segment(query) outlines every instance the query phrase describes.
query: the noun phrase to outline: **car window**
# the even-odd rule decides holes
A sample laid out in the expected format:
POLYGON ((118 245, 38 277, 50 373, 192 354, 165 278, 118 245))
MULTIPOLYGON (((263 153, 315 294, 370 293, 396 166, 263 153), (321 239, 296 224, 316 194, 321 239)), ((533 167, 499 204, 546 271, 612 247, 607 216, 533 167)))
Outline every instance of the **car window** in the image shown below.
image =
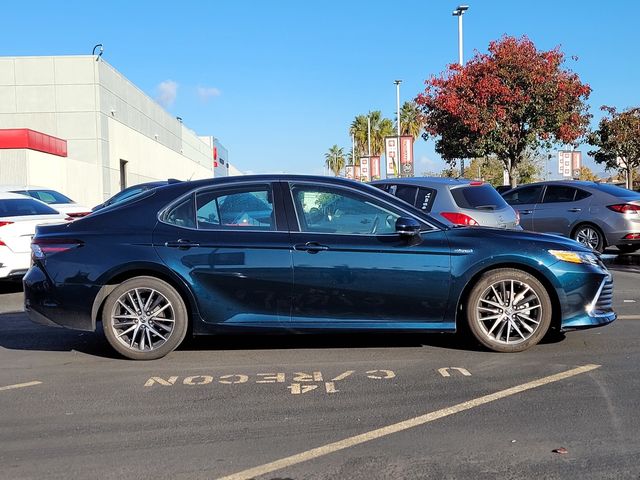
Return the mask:
POLYGON ((298 185, 291 188, 301 231, 307 232, 369 235, 395 233, 395 223, 399 216, 366 197, 345 189, 317 186, 298 185))
POLYGON ((168 223, 181 227, 190 228, 196 228, 193 197, 191 195, 170 209, 163 219, 168 223))
POLYGON ((110 205, 123 201, 128 198, 135 196, 142 192, 146 191, 149 187, 132 187, 122 191, 115 195, 110 199, 108 201, 108 205, 110 205))
POLYGON ((492 210, 504 208, 507 204, 500 194, 489 184, 472 185, 472 184, 454 188, 450 190, 453 197, 454 201, 459 208, 468 209, 479 209, 492 210))
POLYGON ((241 228, 246 228, 266 230, 275 230, 275 221, 271 191, 267 186, 261 186, 232 191, 228 190, 222 191, 217 190, 198 193, 196 199, 196 220, 198 229, 241 228))
POLYGON ((0 199, 0 218, 4 217, 23 216, 37 215, 58 214, 58 212, 50 207, 33 199, 26 198, 22 199, 0 199))
POLYGON ((513 205, 528 204, 537 202, 540 196, 542 189, 542 185, 538 185, 536 186, 524 187, 514 190, 510 191, 503 196, 504 199, 508 204, 513 205))
POLYGON ((435 189, 424 187, 420 187, 417 194, 415 206, 425 212, 430 212, 431 210, 437 193, 435 189))
POLYGON ((582 200, 591 196, 591 193, 581 189, 576 189, 576 194, 574 200, 575 201, 577 201, 582 200))
POLYGON ((548 185, 544 195, 543 202, 544 203, 570 202, 573 201, 576 193, 576 189, 572 187, 559 185, 548 185))
POLYGON ((415 205, 417 192, 417 187, 409 185, 397 185, 395 191, 394 195, 398 198, 410 204, 411 205, 415 205))

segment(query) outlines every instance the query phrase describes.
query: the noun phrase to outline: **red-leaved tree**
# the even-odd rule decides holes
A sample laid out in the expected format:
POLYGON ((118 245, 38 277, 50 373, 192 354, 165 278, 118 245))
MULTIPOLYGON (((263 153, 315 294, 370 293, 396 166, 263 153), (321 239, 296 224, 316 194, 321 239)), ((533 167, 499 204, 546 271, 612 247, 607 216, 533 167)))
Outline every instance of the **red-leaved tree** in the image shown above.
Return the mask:
POLYGON ((426 125, 423 138, 436 137, 436 150, 446 162, 453 163, 456 159, 495 155, 502 161, 509 175, 511 185, 515 186, 518 164, 524 159, 526 150, 534 151, 542 146, 550 147, 554 142, 574 143, 586 133, 590 117, 586 102, 591 90, 589 86, 582 83, 576 74, 562 67, 564 55, 558 48, 548 51, 539 51, 528 37, 517 38, 506 36, 498 41, 490 42, 488 54, 477 53, 464 67, 453 63, 443 74, 427 79, 425 91, 415 99, 424 112, 426 125))

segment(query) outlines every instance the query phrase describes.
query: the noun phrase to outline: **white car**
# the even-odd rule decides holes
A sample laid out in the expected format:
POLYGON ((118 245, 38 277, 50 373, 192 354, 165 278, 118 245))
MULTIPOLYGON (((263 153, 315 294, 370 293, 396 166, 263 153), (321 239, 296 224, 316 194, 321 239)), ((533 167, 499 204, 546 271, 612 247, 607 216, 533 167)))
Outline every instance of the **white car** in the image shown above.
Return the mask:
POLYGON ((16 278, 24 274, 30 266, 31 240, 35 232, 36 225, 55 223, 64 223, 68 217, 58 212, 41 201, 19 194, 0 192, 0 279, 16 278))
POLYGON ((0 192, 10 192, 29 196, 47 204, 52 208, 74 219, 82 217, 91 213, 91 208, 79 204, 57 191, 43 187, 29 186, 24 186, 4 185, 0 187, 0 192))

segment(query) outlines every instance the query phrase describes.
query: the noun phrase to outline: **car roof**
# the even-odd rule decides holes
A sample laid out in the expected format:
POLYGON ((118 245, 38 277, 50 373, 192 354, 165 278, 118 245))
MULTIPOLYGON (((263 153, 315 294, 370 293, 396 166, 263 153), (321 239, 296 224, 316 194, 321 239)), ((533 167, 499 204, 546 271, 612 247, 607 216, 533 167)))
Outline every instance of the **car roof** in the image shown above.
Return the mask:
POLYGON ((437 177, 406 177, 402 178, 390 178, 382 180, 377 180, 370 183, 373 184, 408 184, 422 186, 428 186, 436 184, 439 185, 467 185, 476 181, 471 179, 461 178, 437 177))

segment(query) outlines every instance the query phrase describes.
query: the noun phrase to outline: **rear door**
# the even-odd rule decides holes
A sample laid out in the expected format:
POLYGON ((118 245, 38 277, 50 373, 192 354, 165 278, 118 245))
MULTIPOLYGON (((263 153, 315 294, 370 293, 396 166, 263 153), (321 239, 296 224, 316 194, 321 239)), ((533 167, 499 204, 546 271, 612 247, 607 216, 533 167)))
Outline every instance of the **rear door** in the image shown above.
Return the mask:
POLYGON ((592 197, 590 193, 578 188, 566 185, 548 185, 545 191, 541 202, 536 206, 534 214, 534 223, 536 231, 546 233, 551 233, 566 236, 570 236, 572 229, 583 216, 588 212, 592 197))
POLYGON ((153 242, 158 253, 164 262, 190 284, 204 322, 231 327, 270 327, 286 325, 290 318, 293 273, 289 235, 277 185, 267 182, 258 182, 203 188, 189 194, 176 202, 161 214, 161 220, 154 232, 153 242))
POLYGON ((544 186, 542 185, 531 185, 517 188, 506 193, 503 197, 506 202, 519 212, 520 216, 520 224, 523 229, 531 231, 538 231, 534 224, 534 212, 537 202, 540 200, 544 186))

